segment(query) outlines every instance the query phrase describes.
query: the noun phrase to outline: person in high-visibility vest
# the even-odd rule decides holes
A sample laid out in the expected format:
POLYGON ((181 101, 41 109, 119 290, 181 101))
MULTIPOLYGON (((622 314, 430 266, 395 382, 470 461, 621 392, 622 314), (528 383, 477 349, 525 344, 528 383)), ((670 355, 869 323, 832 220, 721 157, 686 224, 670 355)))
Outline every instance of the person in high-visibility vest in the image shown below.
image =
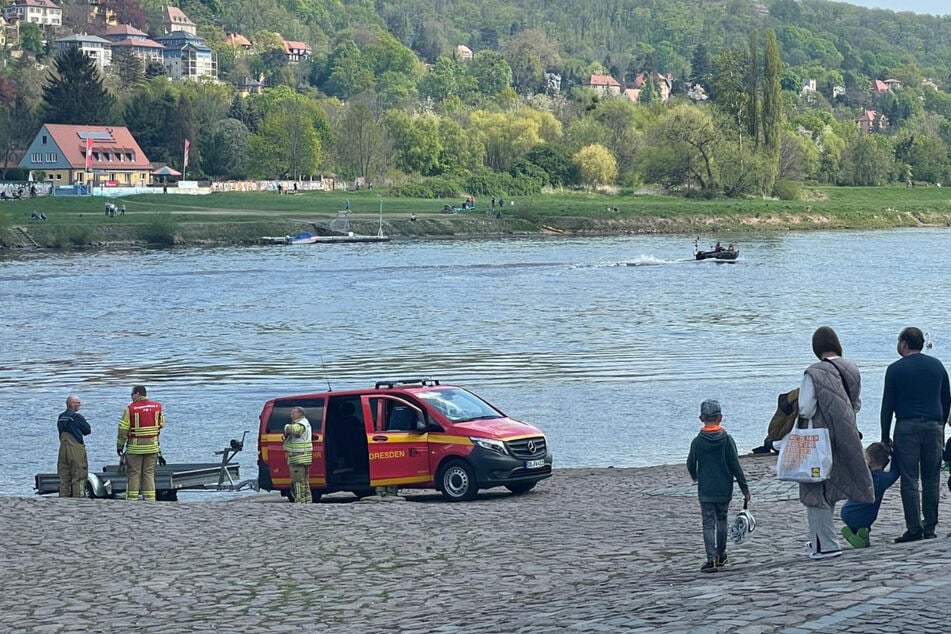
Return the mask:
POLYGON ((311 426, 302 408, 294 406, 290 413, 291 422, 284 426, 283 441, 283 447, 286 452, 291 478, 292 491, 295 503, 312 503, 312 496, 309 479, 309 473, 313 454, 312 431, 311 426))
POLYGON ((140 494, 145 501, 156 501, 155 467, 161 456, 159 436, 165 422, 161 404, 147 399, 147 392, 144 386, 138 385, 133 387, 131 395, 133 402, 127 406, 119 422, 117 442, 117 452, 120 457, 125 453, 127 470, 127 479, 126 500, 137 500, 140 494))

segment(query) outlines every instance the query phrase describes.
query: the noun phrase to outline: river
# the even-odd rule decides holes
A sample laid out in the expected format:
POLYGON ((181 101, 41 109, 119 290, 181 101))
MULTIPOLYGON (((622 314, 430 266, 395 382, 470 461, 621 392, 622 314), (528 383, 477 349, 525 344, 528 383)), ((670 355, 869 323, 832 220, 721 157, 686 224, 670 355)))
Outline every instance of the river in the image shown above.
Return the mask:
POLYGON ((455 241, 395 241, 390 243, 157 250, 19 253, 0 257, 0 495, 31 495, 34 473, 55 470, 58 443, 54 422, 70 392, 79 395, 94 432, 87 440, 91 471, 114 461, 115 427, 133 384, 143 383, 168 412, 162 447, 170 462, 216 461, 214 452, 248 429, 248 443, 238 458, 244 478, 256 476, 256 430, 262 403, 274 396, 369 385, 378 380, 430 377, 471 389, 510 415, 536 424, 548 434, 557 467, 644 466, 682 461, 698 428, 699 403, 708 397, 721 400, 725 424, 743 453, 762 443, 778 394, 798 385, 804 368, 812 362, 811 332, 824 323, 838 330, 845 352, 863 370, 863 407, 858 420, 867 441, 879 439, 878 412, 885 366, 896 358, 896 335, 905 325, 917 325, 930 334, 937 357, 951 355, 943 346, 951 278, 947 275, 951 229, 745 234, 718 237, 736 243, 741 255, 735 264, 691 260, 692 240, 681 236, 569 237, 455 241))

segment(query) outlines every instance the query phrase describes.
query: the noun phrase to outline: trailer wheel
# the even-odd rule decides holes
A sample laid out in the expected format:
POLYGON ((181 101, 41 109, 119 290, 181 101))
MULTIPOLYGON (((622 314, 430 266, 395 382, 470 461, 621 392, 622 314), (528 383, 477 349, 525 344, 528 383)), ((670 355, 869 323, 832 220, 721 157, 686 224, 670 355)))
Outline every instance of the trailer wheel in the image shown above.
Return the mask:
POLYGON ((92 499, 96 497, 91 483, 90 483, 88 479, 85 483, 84 491, 85 497, 92 499))
POLYGON ((160 490, 156 492, 156 501, 177 501, 177 490, 172 489, 170 490, 160 490))
POLYGON ((531 482, 517 482, 505 485, 508 490, 514 494, 522 494, 527 492, 533 489, 537 483, 535 480, 531 482))
POLYGON ((353 491, 354 495, 356 496, 358 500, 375 495, 377 489, 373 488, 368 488, 366 489, 360 489, 353 491))
POLYGON ((450 501, 469 501, 475 498, 478 492, 478 484, 471 466, 462 459, 453 459, 446 462, 441 468, 437 480, 439 488, 445 498, 450 501))

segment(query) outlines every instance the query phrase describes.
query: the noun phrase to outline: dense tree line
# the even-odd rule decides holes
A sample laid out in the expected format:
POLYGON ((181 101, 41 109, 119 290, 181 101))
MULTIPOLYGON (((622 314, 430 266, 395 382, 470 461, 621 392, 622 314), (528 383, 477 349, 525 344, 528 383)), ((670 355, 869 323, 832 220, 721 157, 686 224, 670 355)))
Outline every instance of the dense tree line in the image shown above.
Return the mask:
MULTIPOLYGON (((795 195, 797 183, 877 184, 909 180, 947 182, 951 176, 951 19, 874 10, 820 0, 766 0, 767 13, 751 0, 592 0, 481 0, 183 0, 180 5, 218 55, 221 83, 170 82, 161 66, 118 54, 105 77, 82 55, 53 56, 37 26, 24 24, 19 45, 25 55, 8 61, 0 75, 0 145, 8 162, 43 122, 127 124, 151 160, 180 165, 184 140, 191 139, 189 176, 215 178, 298 178, 320 174, 392 182, 408 193, 436 195, 497 192, 526 193, 544 188, 658 185, 697 196, 795 195), (592 73, 612 75, 626 87, 640 87, 639 101, 598 94, 582 85, 592 73), (301 64, 288 64, 281 38, 308 41, 313 57, 301 64), (861 135, 854 120, 866 108, 886 116, 889 126, 861 135), (240 96, 232 86, 246 78, 263 78, 267 88, 263 95, 240 96), (255 43, 251 55, 228 46, 225 37, 240 32, 255 43), (872 91, 874 79, 900 80, 902 88, 879 94, 872 91), (659 83, 671 76, 672 98, 661 103, 659 83), (457 53, 460 43, 475 52, 469 61, 457 53), (817 90, 802 90, 813 79, 817 90)), ((103 0, 100 4, 140 30, 157 32, 164 5, 163 0, 103 0)), ((96 33, 106 26, 91 20, 85 2, 66 0, 63 29, 96 33)))

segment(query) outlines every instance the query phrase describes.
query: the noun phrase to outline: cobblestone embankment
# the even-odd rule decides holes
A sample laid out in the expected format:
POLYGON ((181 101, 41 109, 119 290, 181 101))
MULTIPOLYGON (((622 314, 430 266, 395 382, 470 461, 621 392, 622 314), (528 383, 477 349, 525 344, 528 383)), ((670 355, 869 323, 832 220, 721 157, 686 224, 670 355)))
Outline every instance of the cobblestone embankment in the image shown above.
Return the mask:
MULTIPOLYGON (((847 550, 841 558, 817 562, 802 553, 806 522, 793 485, 775 481, 770 457, 743 457, 751 485, 757 529, 743 544, 729 546, 730 563, 717 574, 700 574, 703 552, 697 501, 685 469, 678 465, 640 469, 563 469, 521 497, 490 490, 471 503, 445 504, 435 493, 403 491, 404 498, 357 500, 349 495, 332 496, 310 506, 290 505, 274 495, 252 495, 229 501, 156 503, 0 497, 0 561, 4 592, 0 593, 0 630, 14 632, 421 632, 843 632, 947 632, 946 598, 951 590, 951 543, 939 525, 939 539, 895 546, 891 540, 904 530, 897 484, 888 492, 868 550, 847 550)), ((950 496, 943 485, 944 510, 950 496)))

